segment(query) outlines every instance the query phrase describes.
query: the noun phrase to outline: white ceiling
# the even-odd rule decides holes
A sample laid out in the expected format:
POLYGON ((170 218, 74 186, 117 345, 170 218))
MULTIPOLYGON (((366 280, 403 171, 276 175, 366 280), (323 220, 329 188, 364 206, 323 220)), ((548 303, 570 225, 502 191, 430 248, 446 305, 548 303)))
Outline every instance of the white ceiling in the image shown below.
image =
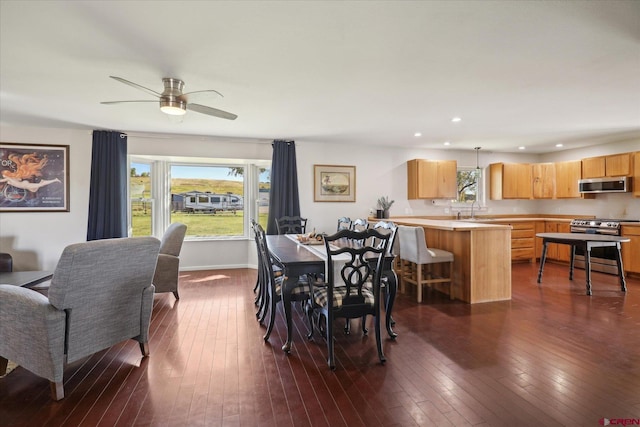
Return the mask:
POLYGON ((236 137, 270 140, 278 138, 320 142, 386 145, 422 148, 443 148, 472 149, 477 146, 498 152, 516 152, 522 144, 528 153, 554 152, 556 143, 564 143, 563 149, 640 138, 640 1, 495 1, 335 1, 331 2, 171 1, 0 1, 0 120, 3 125, 119 130, 129 132, 236 137), (224 97, 203 96, 189 100, 238 114, 234 122, 189 111, 181 123, 163 114, 155 103, 100 105, 101 101, 153 99, 150 95, 109 78, 111 74, 162 92, 162 76, 185 80, 185 92, 216 88, 224 97), (450 122, 455 115, 463 118, 459 124, 450 122))

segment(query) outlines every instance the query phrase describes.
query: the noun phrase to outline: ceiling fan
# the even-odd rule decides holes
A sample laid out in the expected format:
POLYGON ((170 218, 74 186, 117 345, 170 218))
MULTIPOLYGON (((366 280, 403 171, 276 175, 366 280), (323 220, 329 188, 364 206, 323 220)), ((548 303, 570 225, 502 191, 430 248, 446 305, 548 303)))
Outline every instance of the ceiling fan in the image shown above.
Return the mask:
MULTIPOLYGON (((203 105, 188 102, 188 95, 196 93, 214 93, 222 97, 223 95, 215 90, 203 90, 183 93, 184 83, 182 80, 171 78, 163 78, 164 90, 161 94, 153 90, 119 77, 113 76, 108 76, 111 78, 122 83, 129 85, 159 98, 160 110, 166 114, 179 116, 186 114, 187 109, 204 114, 220 118, 231 120, 235 120, 237 115, 224 111, 203 105)), ((101 104, 113 104, 135 102, 159 102, 155 100, 134 100, 130 101, 113 101, 101 102, 101 104)))

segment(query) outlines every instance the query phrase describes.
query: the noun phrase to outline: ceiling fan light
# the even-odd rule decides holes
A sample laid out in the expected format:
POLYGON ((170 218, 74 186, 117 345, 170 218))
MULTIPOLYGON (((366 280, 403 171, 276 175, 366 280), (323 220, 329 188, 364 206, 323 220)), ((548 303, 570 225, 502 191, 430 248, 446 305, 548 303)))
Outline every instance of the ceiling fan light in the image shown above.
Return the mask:
POLYGON ((186 114, 186 104, 184 101, 176 100, 160 100, 160 110, 165 113, 169 115, 173 115, 175 116, 182 115, 186 114))

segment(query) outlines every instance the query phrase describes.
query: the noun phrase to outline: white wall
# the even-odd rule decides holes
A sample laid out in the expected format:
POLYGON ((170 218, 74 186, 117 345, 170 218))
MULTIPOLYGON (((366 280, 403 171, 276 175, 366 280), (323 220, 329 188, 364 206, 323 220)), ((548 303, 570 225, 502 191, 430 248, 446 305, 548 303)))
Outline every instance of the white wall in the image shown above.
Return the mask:
POLYGON ((30 270, 45 269, 49 270, 54 268, 65 246, 72 243, 85 241, 87 227, 92 136, 90 131, 54 129, 2 127, 0 131, 0 141, 11 142, 41 144, 69 145, 70 199, 69 206, 71 211, 54 213, 6 212, 0 213, 0 252, 8 252, 14 257, 14 270, 30 270))
MULTIPOLYGON (((334 231, 339 216, 366 217, 380 196, 386 195, 396 201, 391 210, 392 215, 444 215, 448 205, 447 201, 407 200, 406 161, 415 158, 440 159, 456 159, 459 166, 476 166, 476 153, 463 151, 351 146, 336 144, 310 143, 300 139, 296 144, 302 216, 309 217, 308 228, 326 232, 334 231), (313 201, 313 164, 356 165, 356 203, 317 203, 313 201)), ((0 127, 0 139, 4 142, 43 143, 70 145, 70 213, 0 213, 0 251, 14 255, 16 270, 41 269, 53 269, 64 247, 69 244, 85 240, 89 191, 91 144, 91 131, 0 127)), ((164 136, 146 137, 130 135, 128 139, 129 152, 133 154, 219 158, 237 158, 271 160, 271 146, 270 142, 217 138, 171 137, 164 136)), ((640 200, 628 194, 602 194, 591 200, 487 201, 482 213, 499 214, 553 213, 570 215, 587 214, 605 217, 640 219, 640 200)), ((255 265, 256 251, 252 240, 185 242, 181 256, 182 269, 231 268, 255 265)), ((573 160, 592 156, 640 150, 640 141, 625 141, 577 150, 568 150, 546 155, 489 153, 480 150, 479 161, 482 168, 493 162, 536 162, 573 160)))

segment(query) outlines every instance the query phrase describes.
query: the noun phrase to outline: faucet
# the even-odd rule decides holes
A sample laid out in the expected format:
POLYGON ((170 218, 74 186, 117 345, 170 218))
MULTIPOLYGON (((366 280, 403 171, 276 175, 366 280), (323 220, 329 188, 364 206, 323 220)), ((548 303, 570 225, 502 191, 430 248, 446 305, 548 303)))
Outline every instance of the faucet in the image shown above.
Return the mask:
MULTIPOLYGON (((477 202, 475 199, 472 203, 471 208, 471 219, 475 219, 474 212, 474 204, 476 204, 477 202)), ((478 208, 479 208, 479 204, 478 203, 478 208)))

